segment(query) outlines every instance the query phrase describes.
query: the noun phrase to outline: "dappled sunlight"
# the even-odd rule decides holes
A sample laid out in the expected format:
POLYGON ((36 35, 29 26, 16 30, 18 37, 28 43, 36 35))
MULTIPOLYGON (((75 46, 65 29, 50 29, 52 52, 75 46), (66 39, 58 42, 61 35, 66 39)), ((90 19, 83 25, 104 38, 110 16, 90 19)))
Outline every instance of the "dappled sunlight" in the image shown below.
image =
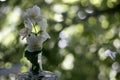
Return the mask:
POLYGON ((68 44, 68 42, 64 39, 63 39, 59 41, 58 46, 61 48, 65 48, 68 44))
POLYGON ((93 7, 88 7, 84 10, 89 14, 91 14, 95 11, 91 8, 93 7))
POLYGON ((111 70, 109 76, 110 80, 116 80, 116 78, 115 78, 117 74, 117 72, 113 70, 111 70))
POLYGON ((113 44, 116 49, 120 49, 120 40, 119 39, 115 39, 113 42, 113 44))
POLYGON ((115 35, 116 29, 113 25, 113 28, 112 28, 106 32, 104 37, 106 38, 104 39, 108 39, 108 40, 113 38, 115 35))
POLYGON ((5 41, 2 41, 2 44, 6 46, 9 46, 11 43, 12 42, 15 40, 15 36, 14 33, 8 33, 10 34, 5 37, 7 38, 2 39, 5 41))
MULTIPOLYGON (((17 59, 16 59, 12 56, 16 56, 14 54, 16 54, 15 48, 17 49, 17 46, 16 48, 17 44, 16 46, 13 45, 16 44, 17 39, 16 38, 18 35, 16 26, 18 25, 18 21, 20 20, 21 11, 19 7, 16 7, 12 9, 12 7, 8 6, 4 6, 3 12, 4 14, 3 16, 5 17, 4 22, 1 27, 0 34, 0 45, 1 43, 0 52, 1 50, 0 57, 1 55, 0 62, 1 66, 0 67, 3 68, 3 69, 0 74, 3 73, 3 75, 9 75, 10 79, 11 80, 15 78, 14 72, 19 70, 20 67, 13 68, 15 64, 14 65, 11 61, 15 62, 15 61, 19 60, 20 57, 19 55, 19 52, 18 52, 18 56, 17 56, 16 57, 17 59), (16 69, 15 71, 13 70, 16 69), (19 58, 17 57, 19 56, 19 57, 19 58)), ((0 77, 0 79, 1 79, 4 80, 5 80, 3 76, 3 79, 0 77)))
POLYGON ((90 0, 91 4, 96 5, 94 6, 100 7, 102 5, 102 1, 104 0, 90 0))
POLYGON ((80 0, 61 0, 65 3, 72 3, 70 4, 78 2, 80 0))
MULTIPOLYGON (((26 39, 23 39, 19 34, 19 30, 24 27, 25 27, 23 21, 22 16, 27 8, 31 7, 35 5, 39 6, 40 8, 41 13, 44 18, 46 18, 48 24, 46 30, 49 34, 51 38, 47 40, 44 44, 43 51, 42 50, 43 60, 43 68, 44 70, 48 70, 53 72, 58 76, 58 80, 114 80, 119 80, 120 78, 120 51, 120 15, 120 9, 119 11, 120 1, 118 0, 36 0, 32 1, 22 0, 0 0, 0 19, 1 17, 0 24, 0 66, 0 80, 14 80, 16 74, 23 72, 27 72, 30 68, 31 67, 31 63, 23 56, 25 56, 24 52, 27 48, 25 47, 29 45, 26 43, 26 39), (9 73, 9 70, 13 69, 16 64, 22 65, 22 67, 17 67, 16 71, 14 70, 12 71, 14 72, 9 73), (1 74, 3 70, 7 70, 6 74, 1 74)), ((38 26, 40 25, 35 25, 36 28, 32 28, 32 33, 36 32, 37 33, 43 29, 38 26)))
POLYGON ((77 16, 77 11, 78 13, 79 7, 77 6, 73 6, 75 5, 71 6, 68 12, 68 18, 72 19, 73 18, 77 16))
POLYGON ((3 28, 0 33, 0 43, 7 35, 8 37, 8 34, 14 30, 14 27, 6 27, 8 28, 3 28))
POLYGON ((26 39, 21 39, 24 37, 20 37, 20 39, 19 39, 21 44, 25 44, 26 43, 26 39))
POLYGON ((12 63, 8 62, 6 63, 5 64, 5 68, 9 69, 10 68, 12 67, 12 63))
POLYGON ((117 71, 115 72, 120 72, 120 66, 119 62, 114 62, 112 65, 112 70, 117 71))
POLYGON ((63 39, 67 39, 69 36, 66 31, 61 31, 59 35, 60 38, 63 39))
POLYGON ((104 60, 108 57, 105 55, 105 49, 104 48, 100 48, 98 52, 100 60, 104 60))
POLYGON ((114 4, 118 1, 116 0, 107 0, 107 6, 110 8, 114 7, 114 4))
POLYGON ((15 7, 13 11, 9 13, 9 15, 7 17, 7 23, 6 24, 10 25, 8 24, 12 25, 15 25, 15 27, 20 18, 21 13, 21 9, 19 7, 15 7))
POLYGON ((60 39, 58 43, 58 45, 60 48, 64 48, 68 46, 68 35, 65 31, 61 31, 59 35, 60 39))
POLYGON ((69 37, 75 36, 78 36, 83 33, 84 31, 84 25, 82 24, 75 24, 77 25, 72 25, 67 28, 66 27, 64 31, 68 34, 69 37), (79 35, 77 35, 78 33, 79 35))
POLYGON ((71 70, 74 66, 73 61, 74 63, 74 56, 71 54, 67 54, 61 65, 62 68, 66 70, 71 70))
POLYGON ((57 13, 63 13, 67 11, 68 11, 69 7, 68 5, 62 4, 56 4, 53 6, 53 10, 57 13))
POLYGON ((109 24, 110 23, 106 20, 103 20, 101 23, 102 28, 106 28, 104 29, 108 28, 109 24))
POLYGON ((46 3, 50 4, 55 0, 45 0, 46 3))
POLYGON ((21 72, 25 72, 29 70, 31 66, 28 65, 32 65, 31 64, 24 56, 23 59, 22 57, 20 61, 23 66, 21 68, 21 72))
POLYGON ((63 17, 62 14, 55 14, 54 16, 54 20, 58 22, 62 22, 63 21, 63 17))
POLYGON ((109 23, 105 16, 103 15, 102 14, 99 18, 100 24, 101 22, 101 26, 103 29, 107 29, 109 27, 109 23))
POLYGON ((109 68, 108 67, 104 65, 100 65, 99 68, 99 72, 100 70, 98 77, 99 80, 107 80, 109 78, 106 76, 109 72, 109 68))
POLYGON ((88 22, 90 25, 96 25, 97 23, 97 22, 96 18, 93 17, 89 17, 88 22))
POLYGON ((93 53, 97 51, 96 44, 93 44, 89 46, 89 50, 92 54, 93 53))
POLYGON ((58 25, 57 23, 54 27, 55 31, 61 31, 63 27, 62 25, 58 23, 58 25))
MULTIPOLYGON (((49 44, 49 48, 52 49, 54 48, 55 44, 55 42, 54 41, 50 41, 49 44)), ((48 45, 47 46, 48 48, 48 45)))
POLYGON ((60 48, 59 53, 61 56, 66 56, 69 52, 65 49, 61 49, 60 48))
POLYGON ((85 19, 87 16, 85 12, 81 11, 78 12, 78 17, 81 19, 85 19))
POLYGON ((69 42, 72 36, 80 36, 80 34, 82 34, 84 31, 84 26, 82 24, 78 24, 76 25, 71 25, 70 27, 66 28, 62 31, 60 32, 59 36, 61 40, 59 41, 58 45, 60 48, 64 48, 69 45, 69 42), (78 33, 79 35, 77 35, 78 33))
POLYGON ((2 29, 0 33, 0 43, 2 40, 2 44, 7 46, 13 41, 14 41, 16 36, 15 31, 16 28, 14 27, 16 26, 18 21, 19 21, 21 12, 20 8, 16 7, 15 8, 13 11, 14 12, 9 13, 9 15, 7 15, 7 18, 6 23, 2 29))

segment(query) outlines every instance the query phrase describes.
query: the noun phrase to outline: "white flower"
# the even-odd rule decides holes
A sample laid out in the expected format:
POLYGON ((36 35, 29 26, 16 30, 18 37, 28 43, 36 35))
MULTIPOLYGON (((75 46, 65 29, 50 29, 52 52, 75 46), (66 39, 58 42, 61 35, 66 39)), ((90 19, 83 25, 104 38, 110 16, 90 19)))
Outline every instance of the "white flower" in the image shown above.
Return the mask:
POLYGON ((31 34, 31 35, 27 37, 27 44, 28 42, 27 50, 30 52, 40 51, 42 48, 44 41, 46 41, 46 39, 41 36, 36 36, 35 34, 31 34))
POLYGON ((32 22, 30 23, 34 23, 32 24, 36 23, 41 27, 42 31, 46 31, 47 25, 48 27, 47 20, 41 15, 40 10, 40 8, 39 7, 35 5, 36 6, 34 6, 31 8, 27 9, 23 16, 24 21, 25 20, 28 19, 32 22))
POLYGON ((114 60, 116 57, 117 52, 116 54, 116 52, 112 52, 112 51, 108 49, 108 50, 105 51, 105 55, 110 57, 110 58, 114 60))
POLYGON ((25 28, 23 28, 21 29, 19 34, 21 34, 19 35, 24 37, 21 39, 23 39, 29 35, 31 33, 32 29, 32 25, 29 21, 28 19, 28 21, 24 21, 25 28))
POLYGON ((45 41, 51 37, 49 35, 46 31, 47 25, 48 27, 47 20, 41 15, 40 10, 40 8, 39 7, 35 5, 36 6, 34 6, 31 8, 27 9, 23 17, 23 18, 25 22, 24 21, 25 28, 21 29, 20 34, 24 39, 26 37, 27 42, 28 46, 27 45, 27 50, 30 52, 40 51, 42 48, 44 41, 45 41), (35 32, 33 35, 32 30, 32 28, 33 26, 36 31, 36 25, 39 25, 41 27, 42 31, 42 33, 40 34, 35 31, 35 32), (35 35, 36 34, 38 35, 35 35))
POLYGON ((47 25, 48 27, 47 20, 44 18, 43 18, 38 22, 37 22, 39 26, 41 26, 42 31, 46 31, 47 25))
POLYGON ((50 38, 49 34, 45 31, 44 30, 41 34, 41 37, 45 39, 45 40, 50 39, 50 38))
POLYGON ((35 5, 34 7, 33 5, 33 7, 26 10, 26 12, 23 17, 25 19, 30 19, 32 23, 34 23, 39 21, 43 18, 42 17, 40 13, 40 8, 39 7, 35 5))

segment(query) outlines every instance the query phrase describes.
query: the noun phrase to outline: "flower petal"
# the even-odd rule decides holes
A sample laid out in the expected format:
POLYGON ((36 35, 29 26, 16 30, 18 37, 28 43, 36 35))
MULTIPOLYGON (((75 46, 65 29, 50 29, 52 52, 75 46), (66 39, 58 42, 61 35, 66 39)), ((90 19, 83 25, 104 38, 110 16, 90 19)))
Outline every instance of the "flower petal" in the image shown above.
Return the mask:
POLYGON ((34 5, 32 9, 35 13, 36 12, 37 15, 40 15, 40 9, 36 4, 35 7, 34 5))
POLYGON ((43 31, 41 35, 42 37, 46 39, 50 39, 50 38, 49 34, 45 31, 43 31))
POLYGON ((34 35, 36 34, 32 34, 32 35, 27 37, 27 44, 28 42, 27 50, 31 52, 38 51, 39 51, 43 48, 42 47, 44 41, 43 38, 39 38, 41 37, 34 35))
POLYGON ((30 20, 28 19, 23 21, 25 22, 24 23, 25 27, 32 31, 32 24, 30 20))
POLYGON ((41 26, 42 30, 45 31, 46 31, 47 25, 48 27, 47 20, 43 18, 41 19, 43 20, 38 21, 38 25, 41 26))
POLYGON ((24 20, 28 18, 28 20, 29 18, 31 22, 34 23, 38 21, 39 20, 41 20, 37 18, 42 18, 39 16, 41 16, 40 12, 40 8, 36 5, 31 8, 28 8, 25 13, 23 17, 25 18, 23 18, 24 20))
POLYGON ((27 28, 22 28, 19 33, 20 36, 23 36, 22 40, 23 39, 31 33, 31 31, 27 28))

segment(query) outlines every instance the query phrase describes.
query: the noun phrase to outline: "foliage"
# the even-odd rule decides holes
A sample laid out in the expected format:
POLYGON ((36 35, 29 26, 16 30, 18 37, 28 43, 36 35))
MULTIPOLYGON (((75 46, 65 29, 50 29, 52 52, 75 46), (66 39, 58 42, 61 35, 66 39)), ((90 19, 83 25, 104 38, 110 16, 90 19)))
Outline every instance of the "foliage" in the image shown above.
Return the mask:
POLYGON ((57 74, 59 80, 119 80, 120 78, 120 66, 119 62, 120 54, 119 56, 120 46, 120 38, 119 40, 120 34, 120 1, 118 0, 0 0, 0 55, 0 79, 3 80, 12 80, 13 78, 14 71, 12 75, 11 74, 7 74, 3 76, 2 70, 5 69, 6 71, 13 68, 12 67, 17 64, 21 64, 22 65, 21 72, 26 72, 29 68, 29 62, 23 57, 26 46, 25 42, 20 39, 19 33, 20 29, 24 27, 23 21, 22 20, 22 16, 25 10, 30 7, 37 5, 41 8, 41 12, 47 20, 48 24, 47 31, 50 35, 51 37, 52 38, 44 43, 43 54, 43 69, 51 71, 57 74), (104 52, 108 49, 109 49, 114 52, 118 53, 115 59, 116 60, 113 60, 105 55, 104 52))

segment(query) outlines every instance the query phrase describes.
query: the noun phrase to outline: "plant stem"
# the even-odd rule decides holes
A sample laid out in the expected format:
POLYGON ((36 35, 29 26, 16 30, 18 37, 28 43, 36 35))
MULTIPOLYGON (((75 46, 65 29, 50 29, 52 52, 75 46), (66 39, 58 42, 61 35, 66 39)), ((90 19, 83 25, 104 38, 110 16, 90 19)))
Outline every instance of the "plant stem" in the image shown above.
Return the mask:
POLYGON ((38 62, 40 67, 40 71, 44 70, 42 68, 42 52, 38 54, 38 62))

